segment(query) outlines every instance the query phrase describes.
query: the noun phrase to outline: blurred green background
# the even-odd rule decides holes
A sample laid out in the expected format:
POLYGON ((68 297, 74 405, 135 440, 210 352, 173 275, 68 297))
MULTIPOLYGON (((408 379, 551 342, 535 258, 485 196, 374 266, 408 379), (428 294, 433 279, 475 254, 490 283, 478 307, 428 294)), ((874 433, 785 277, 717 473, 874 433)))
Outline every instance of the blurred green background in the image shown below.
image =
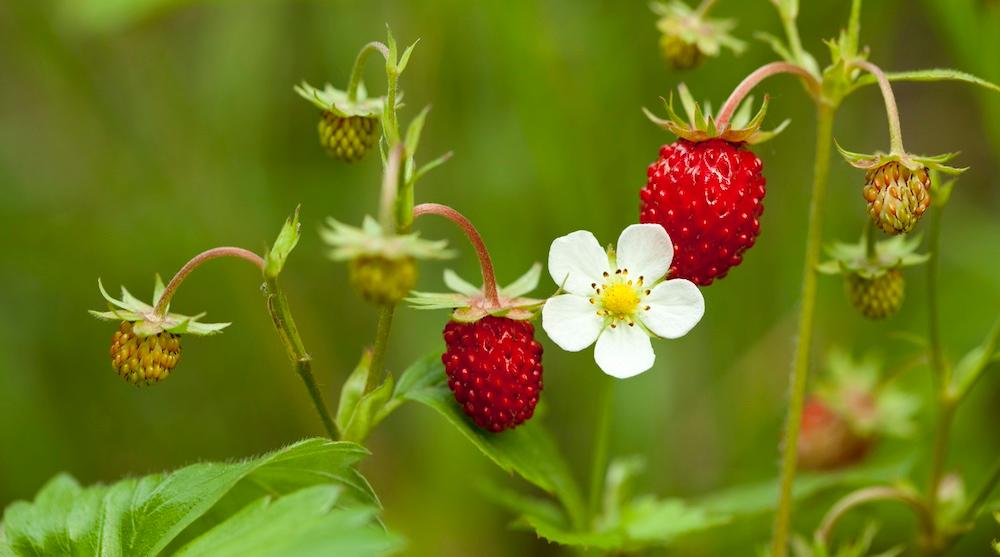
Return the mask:
MULTIPOLYGON (((178 467, 196 460, 238 458, 321 433, 318 421, 271 328, 252 268, 234 260, 211 262, 185 283, 173 307, 235 324, 221 337, 186 341, 184 361, 169 381, 151 388, 134 389, 116 377, 106 355, 114 326, 94 321, 85 310, 103 307, 96 278, 148 298, 156 271, 167 278, 194 253, 222 244, 262 249, 297 203, 302 203, 305 235, 282 278, 329 401, 375 330, 375 312, 350 292, 344 268, 325 259, 316 231, 325 215, 355 223, 374 211, 381 169, 375 156, 351 167, 329 160, 316 141, 317 110, 291 92, 299 80, 343 86, 358 48, 391 26, 401 43, 421 39, 403 79, 405 122, 425 104, 434 104, 420 149, 423 161, 451 149, 455 158, 420 182, 417 199, 452 204, 475 221, 492 251, 503 283, 545 258, 551 238, 583 227, 610 241, 637 216, 638 191, 660 144, 672 140, 639 113, 682 81, 717 106, 746 73, 775 56, 757 41, 739 58, 726 53, 687 75, 668 70, 658 54, 654 18, 644 2, 512 1, 379 1, 5 0, 0 8, 0 506, 32 495, 52 474, 65 469, 87 483, 178 467)), ((797 307, 814 131, 811 105, 795 79, 775 78, 763 85, 773 98, 768 121, 793 120, 783 135, 755 149, 764 161, 768 187, 761 238, 730 277, 704 290, 708 311, 702 324, 681 341, 658 343, 655 369, 617 385, 612 447, 616 454, 643 454, 650 464, 642 487, 664 495, 697 496, 718 488, 774 478, 797 307)), ((1000 308, 1000 98, 956 84, 899 84, 897 89, 907 147, 920 154, 962 150, 958 163, 967 167, 944 217, 942 295, 946 342, 953 357, 979 342, 1000 308)), ((409 555, 544 555, 561 553, 532 534, 506 528, 510 516, 479 495, 477 483, 501 475, 448 425, 422 407, 405 407, 376 430, 364 469, 384 503, 387 524, 409 540, 409 555)), ((1000 1, 866 1, 861 35, 875 62, 894 70, 952 66, 1000 83, 1000 1)), ((907 270, 909 300, 901 314, 884 323, 867 323, 848 307, 838 278, 821 278, 816 369, 831 345, 881 352, 890 363, 913 353, 888 333, 925 331, 924 272, 907 270)), ((597 370, 590 351, 567 355, 546 340, 545 415, 580 479, 585 477, 591 442, 597 370)), ((959 413, 949 463, 974 487, 1000 448, 1000 380, 990 373, 959 413)), ((846 100, 836 121, 835 138, 854 151, 887 147, 887 130, 878 90, 871 86, 846 100)), ((855 240, 864 220, 859 173, 834 156, 825 229, 827 239, 855 240)), ((420 355, 441 350, 445 313, 398 312, 388 363, 397 372, 420 355)), ((686 542, 676 555, 748 555, 768 536, 769 516, 686 542)), ((805 46, 825 62, 823 39, 834 36, 847 18, 848 2, 805 2, 799 21, 805 46)), ((714 13, 740 20, 735 34, 748 40, 757 30, 780 34, 779 23, 767 1, 722 1, 714 13)), ((477 263, 464 241, 448 224, 431 219, 418 225, 428 238, 448 238, 463 256, 446 264, 473 279, 477 263)), ((922 478, 931 414, 925 406, 915 441, 882 444, 873 459, 917 451, 916 477, 922 478)), ((883 522, 880 545, 910 535, 913 520, 900 510, 862 510, 849 524, 874 515, 883 522)), ((997 527, 983 521, 953 554, 984 556, 997 527)), ((797 514, 799 531, 810 531, 832 494, 797 514)), ((439 290, 442 264, 423 268, 420 289, 439 290)), ((915 393, 928 394, 927 369, 919 368, 904 381, 915 393)), ((369 64, 369 90, 385 88, 378 64, 369 64)))

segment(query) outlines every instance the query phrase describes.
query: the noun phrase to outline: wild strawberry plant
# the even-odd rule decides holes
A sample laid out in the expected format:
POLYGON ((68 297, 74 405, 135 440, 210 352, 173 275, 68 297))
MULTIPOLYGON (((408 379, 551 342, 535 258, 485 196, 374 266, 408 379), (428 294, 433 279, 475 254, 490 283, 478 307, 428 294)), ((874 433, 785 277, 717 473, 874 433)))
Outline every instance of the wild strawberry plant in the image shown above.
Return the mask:
MULTIPOLYGON (((355 465, 369 454, 363 445, 375 427, 407 401, 428 407, 451 424, 496 465, 539 489, 533 494, 493 484, 481 491, 517 517, 515 524, 548 541, 586 551, 622 553, 669 546, 688 534, 719 529, 753 515, 773 513, 773 535, 760 543, 761 555, 859 556, 871 554, 877 526, 834 536, 841 519, 863 504, 897 503, 913 511, 918 527, 914 538, 893 540, 899 550, 944 555, 973 524, 1000 478, 1000 460, 988 477, 966 479, 976 490, 966 496, 963 481, 948 472, 949 435, 957 409, 987 368, 999 361, 1000 321, 993 325, 982 343, 953 364, 944 355, 937 297, 941 218, 955 183, 941 177, 963 171, 944 164, 954 155, 920 156, 906 152, 891 81, 961 81, 1000 91, 998 86, 954 69, 885 73, 859 44, 861 0, 853 0, 847 28, 827 43, 831 61, 824 69, 802 45, 796 25, 797 0, 773 0, 786 38, 764 37, 781 60, 764 65, 742 80, 716 113, 679 85, 680 115, 670 97, 664 118, 646 110, 648 118, 677 137, 647 169, 647 184, 639 191, 640 213, 622 216, 622 232, 612 247, 581 228, 552 240, 547 265, 552 295, 535 294, 544 268, 538 264, 508 286, 500 286, 486 243, 471 221, 453 207, 416 200, 415 185, 451 154, 420 164, 416 157, 428 110, 422 110, 401 128, 399 79, 409 63, 415 44, 399 52, 392 35, 362 47, 345 90, 299 84, 294 90, 319 109, 319 143, 335 160, 361 162, 376 146, 383 169, 379 206, 355 225, 328 218, 320 233, 333 261, 346 263, 353 288, 379 312, 375 338, 341 386, 335 411, 331 413, 279 280, 300 237, 298 208, 263 255, 238 247, 216 247, 195 256, 165 284, 157 276, 150 304, 123 289, 116 299, 97 281, 108 308, 91 314, 115 324, 109 356, 116 374, 134 385, 151 385, 183 371, 180 348, 185 337, 217 334, 229 325, 169 311, 180 286, 191 273, 213 258, 238 258, 252 264, 262 284, 264 304, 293 369, 303 381, 327 435, 238 462, 197 464, 175 471, 84 488, 66 474, 52 479, 33 500, 8 506, 0 530, 0 555, 364 555, 393 553, 403 544, 379 518, 380 501, 355 465), (643 470, 641 457, 608 458, 612 384, 650 370, 664 338, 680 342, 708 311, 701 291, 732 273, 760 237, 767 168, 752 147, 782 131, 788 122, 764 132, 767 96, 755 115, 749 93, 765 79, 782 73, 795 77, 817 109, 816 146, 798 325, 777 485, 731 489, 694 501, 633 492, 634 480, 643 470), (833 348, 823 359, 812 351, 818 274, 843 274, 848 303, 868 319, 885 319, 896 313, 906 298, 904 269, 924 264, 929 321, 910 364, 889 370, 873 356, 860 359, 833 348), (609 377, 598 401, 591 476, 584 491, 537 412, 544 397, 568 395, 545 389, 543 348, 535 323, 539 318, 546 337, 566 352, 593 348, 596 367, 609 377), (862 239, 854 243, 831 243, 823 262, 821 235, 835 115, 845 97, 872 83, 881 87, 889 126, 889 152, 856 154, 837 147, 847 163, 864 170, 856 191, 862 239), (858 466, 881 438, 912 436, 921 397, 902 389, 895 379, 926 362, 935 382, 931 404, 937 426, 932 446, 917 456, 928 461, 926 478, 917 478, 910 466, 858 466), (479 286, 447 270, 442 278, 450 293, 413 292, 421 262, 455 256, 464 251, 421 236, 415 226, 428 215, 450 220, 466 235, 482 268, 479 286), (442 311, 442 346, 397 375, 384 365, 395 313, 405 307, 442 311), (809 534, 795 535, 790 526, 795 504, 831 487, 851 487, 809 534), (385 60, 386 94, 370 97, 360 76, 372 56, 385 60), (827 366, 809 390, 808 371, 825 358, 827 366)), ((739 52, 747 45, 729 35, 735 23, 708 18, 715 0, 704 0, 696 9, 674 0, 654 6, 664 56, 675 69, 691 69, 726 48, 739 52)))

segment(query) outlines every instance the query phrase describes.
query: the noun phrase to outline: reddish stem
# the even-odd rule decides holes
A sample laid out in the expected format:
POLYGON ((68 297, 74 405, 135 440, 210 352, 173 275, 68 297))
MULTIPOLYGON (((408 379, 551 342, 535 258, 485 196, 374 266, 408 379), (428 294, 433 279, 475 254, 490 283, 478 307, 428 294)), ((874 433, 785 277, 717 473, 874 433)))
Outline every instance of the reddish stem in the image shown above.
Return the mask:
POLYGON ((246 249, 235 247, 217 247, 203 252, 197 255, 189 261, 177 272, 166 286, 154 310, 155 314, 163 316, 170 301, 179 286, 188 275, 203 263, 209 260, 224 257, 236 257, 244 259, 256 265, 259 269, 263 270, 265 264, 263 259, 256 254, 246 249))
POLYGON ((768 77, 782 73, 787 73, 797 75, 805 79, 808 87, 812 94, 819 96, 821 85, 814 76, 805 69, 798 65, 786 62, 773 62, 759 68, 747 76, 734 90, 721 108, 716 119, 717 129, 723 129, 728 126, 729 122, 740 103, 755 86, 768 77))
POLYGON ((497 289, 494 269, 490 255, 479 233, 470 220, 456 210, 446 205, 434 203, 425 203, 414 206, 413 213, 414 218, 427 214, 433 214, 449 219, 461 228, 472 244, 476 251, 479 258, 484 285, 484 291, 487 302, 493 307, 499 307, 499 298, 497 289))

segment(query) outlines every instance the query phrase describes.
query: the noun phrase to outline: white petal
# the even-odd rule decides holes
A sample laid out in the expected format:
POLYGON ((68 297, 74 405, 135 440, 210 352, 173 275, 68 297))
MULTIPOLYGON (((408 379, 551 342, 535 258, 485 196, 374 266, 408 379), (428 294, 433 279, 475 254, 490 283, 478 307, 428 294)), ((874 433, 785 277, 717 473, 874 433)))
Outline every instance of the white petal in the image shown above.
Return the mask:
POLYGON ((607 327, 599 336, 595 350, 595 360, 598 365, 605 373, 614 377, 623 379, 637 375, 651 368, 655 360, 655 355, 648 335, 637 325, 630 326, 626 324, 620 323, 615 328, 607 327))
POLYGON ((565 294, 548 299, 542 309, 542 325, 546 333, 558 346, 564 350, 572 352, 580 351, 594 343, 604 326, 604 320, 597 315, 595 306, 591 304, 587 298, 571 294, 565 294))
POLYGON ((580 295, 587 295, 594 292, 590 284, 603 282, 603 273, 609 272, 608 255, 591 232, 581 230, 555 239, 552 243, 549 254, 548 265, 551 276, 557 285, 562 285, 567 292, 580 295))
POLYGON ((651 293, 640 302, 650 309, 640 311, 639 318, 649 330, 660 337, 672 339, 684 336, 698 323, 704 314, 705 307, 704 298, 696 285, 686 279, 674 279, 663 282, 652 289, 651 293))
POLYGON ((651 284, 665 276, 669 268, 673 255, 673 247, 669 236, 662 226, 655 224, 633 224, 624 229, 619 238, 617 246, 617 264, 619 268, 628 269, 629 278, 644 277, 647 284, 651 284))

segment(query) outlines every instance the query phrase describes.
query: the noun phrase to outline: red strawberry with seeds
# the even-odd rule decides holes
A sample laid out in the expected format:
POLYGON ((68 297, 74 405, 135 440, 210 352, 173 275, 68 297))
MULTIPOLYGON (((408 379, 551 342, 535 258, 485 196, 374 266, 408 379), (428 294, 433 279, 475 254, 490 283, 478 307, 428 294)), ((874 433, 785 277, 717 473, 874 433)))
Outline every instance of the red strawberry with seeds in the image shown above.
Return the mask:
POLYGON ((682 120, 673 110, 672 100, 666 104, 669 119, 661 119, 645 111, 652 121, 678 136, 678 140, 661 148, 658 160, 647 168, 647 184, 640 192, 640 222, 662 225, 674 242, 674 258, 668 274, 672 278, 683 278, 703 286, 727 275, 728 271, 742 262, 744 252, 753 246, 760 231, 759 218, 763 212, 762 200, 767 192, 760 159, 745 147, 769 139, 782 130, 785 123, 773 131, 761 131, 760 127, 767 107, 767 98, 753 119, 749 117, 752 98, 748 98, 732 120, 707 116, 682 84, 678 90, 689 120, 682 120))
POLYGON ((759 218, 763 211, 762 201, 766 192, 761 160, 741 145, 718 139, 696 142, 680 139, 674 143, 661 147, 659 160, 649 166, 647 184, 640 192, 641 202, 640 222, 661 224, 674 241, 674 260, 669 273, 671 277, 688 279, 699 285, 710 285, 715 279, 724 277, 730 268, 742 262, 742 253, 753 245, 760 231, 759 218))
POLYGON ((528 322, 493 316, 487 316, 471 323, 449 322, 443 331, 447 349, 442 358, 448 378, 448 384, 463 411, 481 428, 496 432, 515 427, 532 417, 542 389, 542 347, 534 338, 534 327, 528 322))

